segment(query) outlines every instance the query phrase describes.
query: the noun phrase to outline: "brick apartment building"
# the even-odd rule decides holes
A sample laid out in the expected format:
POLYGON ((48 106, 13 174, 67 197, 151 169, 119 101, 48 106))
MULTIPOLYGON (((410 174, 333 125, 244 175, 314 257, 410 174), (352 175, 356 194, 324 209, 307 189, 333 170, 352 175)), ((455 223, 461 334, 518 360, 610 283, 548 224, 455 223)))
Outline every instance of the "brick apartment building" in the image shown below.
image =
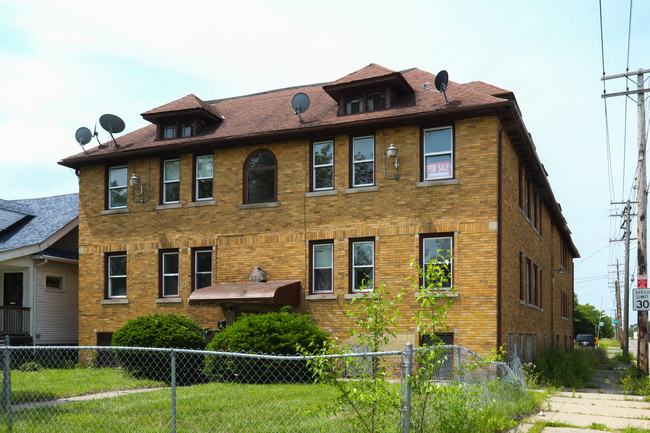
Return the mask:
MULTIPOLYGON (((344 312, 353 297, 362 296, 360 282, 364 274, 392 291, 411 287, 407 277, 418 278, 410 260, 422 264, 446 250, 456 293, 444 339, 484 353, 500 347, 529 359, 536 350, 554 343, 568 348, 572 341, 573 259, 579 256, 512 92, 482 82, 448 83, 446 96, 423 86, 436 76, 416 68, 397 72, 372 64, 335 81, 205 102, 192 94, 141 114, 152 124, 59 162, 78 171, 79 179, 79 344, 110 344, 110 335, 129 319, 152 313, 178 313, 190 316, 206 328, 216 329, 220 321, 231 323, 241 312, 265 312, 289 304, 296 312, 310 314, 321 328, 345 339, 350 324, 344 312), (300 92, 308 96, 311 106, 297 116, 292 109, 292 98, 300 92), (266 278, 248 279, 256 266, 266 278), (397 147, 397 157, 386 150, 397 147)), ((410 318, 417 305, 410 289, 402 304, 403 319, 395 346, 420 342, 410 318)))

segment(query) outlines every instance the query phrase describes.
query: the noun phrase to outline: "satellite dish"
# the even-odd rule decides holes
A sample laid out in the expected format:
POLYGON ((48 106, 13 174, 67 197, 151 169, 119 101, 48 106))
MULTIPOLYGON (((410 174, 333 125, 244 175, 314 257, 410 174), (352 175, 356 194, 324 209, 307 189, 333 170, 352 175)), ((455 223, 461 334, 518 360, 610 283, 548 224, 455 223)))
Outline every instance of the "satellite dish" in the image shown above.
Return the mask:
POLYGON ((84 127, 80 127, 76 132, 75 134, 75 138, 78 143, 82 146, 86 145, 87 144, 91 141, 92 137, 92 133, 91 132, 88 128, 84 127))
POLYGON ((446 91, 448 82, 448 74, 446 70, 441 70, 436 76, 434 82, 434 84, 437 90, 443 93, 447 106, 449 102, 446 95, 446 91))
POLYGON ((125 124, 123 120, 115 115, 109 114, 105 114, 100 117, 99 121, 102 128, 106 130, 110 135, 117 149, 119 146, 116 142, 113 133, 118 133, 122 132, 125 128, 125 124))
POLYGON ((300 119, 300 124, 302 125, 304 123, 302 119, 301 114, 305 112, 309 109, 310 105, 310 99, 306 94, 302 93, 298 93, 293 97, 292 102, 292 106, 294 114, 298 115, 300 119))
POLYGON ((110 114, 105 114, 100 117, 99 122, 103 129, 110 133, 118 133, 122 132, 125 128, 125 124, 123 120, 117 116, 110 114))
POLYGON ((83 146, 87 144, 91 141, 92 137, 92 133, 91 132, 88 128, 84 127, 79 127, 81 128, 78 128, 75 134, 75 138, 76 140, 82 148, 85 156, 86 151, 83 146))

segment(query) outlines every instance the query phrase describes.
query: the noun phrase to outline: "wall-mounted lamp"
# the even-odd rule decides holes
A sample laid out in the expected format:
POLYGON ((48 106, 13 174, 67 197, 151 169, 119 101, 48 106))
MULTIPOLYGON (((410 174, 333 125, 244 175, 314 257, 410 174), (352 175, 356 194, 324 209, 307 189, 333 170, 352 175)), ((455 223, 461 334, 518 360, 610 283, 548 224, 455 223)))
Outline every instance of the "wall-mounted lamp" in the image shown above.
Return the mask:
POLYGON ((130 179, 130 184, 133 188, 133 192, 132 197, 133 197, 133 201, 135 201, 135 187, 139 185, 140 187, 140 203, 144 203, 144 190, 143 185, 141 181, 138 176, 134 173, 130 179))
POLYGON ((399 179, 398 173, 398 169, 399 165, 397 157, 398 151, 398 149, 392 142, 386 151, 386 156, 390 158, 395 158, 395 176, 391 178, 386 177, 386 160, 384 157, 384 164, 385 178, 388 179, 399 179))

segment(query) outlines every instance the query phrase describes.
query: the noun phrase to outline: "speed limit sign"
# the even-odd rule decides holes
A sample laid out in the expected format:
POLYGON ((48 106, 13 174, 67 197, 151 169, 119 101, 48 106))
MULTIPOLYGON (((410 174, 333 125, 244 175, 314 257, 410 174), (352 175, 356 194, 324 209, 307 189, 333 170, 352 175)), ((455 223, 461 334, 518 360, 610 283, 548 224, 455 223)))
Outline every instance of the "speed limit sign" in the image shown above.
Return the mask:
POLYGON ((633 311, 646 311, 650 310, 650 289, 644 288, 633 289, 633 311))

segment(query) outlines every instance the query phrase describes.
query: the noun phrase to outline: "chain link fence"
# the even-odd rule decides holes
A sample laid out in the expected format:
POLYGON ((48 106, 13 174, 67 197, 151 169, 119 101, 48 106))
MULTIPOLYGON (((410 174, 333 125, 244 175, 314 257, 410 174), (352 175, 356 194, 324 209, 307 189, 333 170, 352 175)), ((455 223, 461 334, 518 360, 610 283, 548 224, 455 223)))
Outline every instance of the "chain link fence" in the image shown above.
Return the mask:
MULTIPOLYGON (((0 432, 257 432, 353 432, 357 414, 354 408, 339 404, 339 385, 361 383, 361 378, 381 365, 389 378, 386 394, 395 400, 384 420, 394 432, 409 432, 411 406, 417 406, 417 399, 411 396, 410 382, 406 378, 425 374, 427 382, 438 384, 481 381, 487 383, 498 377, 523 386, 516 373, 503 363, 473 362, 481 358, 472 352, 457 346, 438 346, 434 349, 413 349, 409 343, 404 351, 373 353, 355 353, 323 357, 279 356, 184 350, 107 347, 19 347, 0 345, 2 368, 2 389, 0 397, 0 432), (328 380, 315 369, 316 362, 326 363, 331 371, 336 371, 339 380, 328 380)), ((435 422, 435 414, 427 414, 427 422, 435 422)))

